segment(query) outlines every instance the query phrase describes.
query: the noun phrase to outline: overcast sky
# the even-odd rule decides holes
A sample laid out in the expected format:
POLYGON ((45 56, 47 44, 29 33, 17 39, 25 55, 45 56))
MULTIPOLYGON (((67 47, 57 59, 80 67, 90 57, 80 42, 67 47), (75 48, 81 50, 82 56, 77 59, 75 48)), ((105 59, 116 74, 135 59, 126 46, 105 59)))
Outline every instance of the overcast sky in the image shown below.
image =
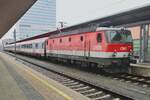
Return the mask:
POLYGON ((126 10, 135 8, 143 5, 147 5, 150 4, 150 0, 57 0, 57 21, 64 21, 68 23, 67 26, 83 22, 97 18, 98 18, 109 15, 114 14, 118 12, 124 11, 126 10))
MULTIPOLYGON (((63 21, 67 23, 66 25, 68 26, 80 23, 97 18, 102 18, 100 17, 106 16, 120 12, 125 11, 131 9, 132 9, 145 5, 150 5, 150 0, 57 0, 56 8, 57 18, 57 24, 59 21, 63 21)), ((13 32, 12 31, 11 29, 5 37, 10 37, 13 35, 9 35, 13 32)))

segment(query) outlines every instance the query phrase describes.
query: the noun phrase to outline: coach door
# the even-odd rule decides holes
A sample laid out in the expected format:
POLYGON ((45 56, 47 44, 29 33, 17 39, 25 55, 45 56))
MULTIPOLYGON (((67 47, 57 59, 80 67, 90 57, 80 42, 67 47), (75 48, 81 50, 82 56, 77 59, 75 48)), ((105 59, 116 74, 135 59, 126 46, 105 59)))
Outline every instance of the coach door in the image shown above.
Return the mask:
POLYGON ((47 55, 46 50, 46 45, 47 41, 43 42, 42 46, 44 50, 44 56, 46 57, 47 56, 46 53, 47 55))
POLYGON ((47 56, 48 56, 48 41, 47 39, 44 43, 44 55, 47 56))

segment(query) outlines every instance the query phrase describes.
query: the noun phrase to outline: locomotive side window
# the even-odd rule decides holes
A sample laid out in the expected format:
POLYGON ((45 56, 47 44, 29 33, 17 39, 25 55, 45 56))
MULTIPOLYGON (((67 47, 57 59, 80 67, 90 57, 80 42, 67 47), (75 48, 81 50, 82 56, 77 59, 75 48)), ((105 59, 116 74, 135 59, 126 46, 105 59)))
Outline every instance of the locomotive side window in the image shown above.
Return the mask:
POLYGON ((60 43, 62 43, 62 39, 60 39, 60 43))
POLYGON ((80 36, 80 40, 83 41, 83 36, 80 36))
POLYGON ((69 37, 69 42, 71 42, 71 37, 69 37))
POLYGON ((98 33, 97 36, 97 41, 98 43, 102 42, 102 37, 101 33, 98 33))

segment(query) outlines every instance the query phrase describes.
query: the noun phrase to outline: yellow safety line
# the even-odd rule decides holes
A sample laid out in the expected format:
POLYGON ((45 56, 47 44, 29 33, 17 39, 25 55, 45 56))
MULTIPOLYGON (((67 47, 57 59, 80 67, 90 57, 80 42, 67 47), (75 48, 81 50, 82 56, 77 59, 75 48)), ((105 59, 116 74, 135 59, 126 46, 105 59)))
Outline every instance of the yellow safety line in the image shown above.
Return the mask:
MULTIPOLYGON (((53 86, 49 84, 49 83, 42 79, 38 77, 34 74, 32 72, 32 70, 31 72, 28 68, 28 70, 24 68, 24 70, 28 73, 33 77, 40 81, 44 84, 51 89, 55 91, 62 96, 68 100, 74 100, 72 98, 61 91, 53 86)), ((22 68, 22 67, 21 66, 21 68, 22 68)))

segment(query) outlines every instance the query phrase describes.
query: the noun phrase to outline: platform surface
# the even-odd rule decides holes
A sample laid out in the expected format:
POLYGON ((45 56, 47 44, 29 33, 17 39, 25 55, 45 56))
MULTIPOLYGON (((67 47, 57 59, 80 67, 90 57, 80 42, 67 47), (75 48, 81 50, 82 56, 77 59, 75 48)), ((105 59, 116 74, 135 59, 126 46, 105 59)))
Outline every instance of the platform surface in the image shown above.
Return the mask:
POLYGON ((138 63, 136 64, 130 64, 131 68, 131 73, 138 75, 147 76, 149 77, 150 75, 150 63, 138 63))
POLYGON ((64 73, 77 78, 77 77, 83 80, 86 80, 91 83, 96 83, 96 85, 103 87, 105 89, 107 89, 116 93, 124 95, 135 99, 136 100, 150 100, 150 88, 148 87, 144 87, 137 85, 132 84, 134 83, 130 83, 123 81, 115 80, 111 78, 96 74, 92 73, 90 73, 87 71, 80 70, 76 68, 68 67, 63 66, 59 64, 56 64, 48 62, 41 61, 38 59, 31 58, 26 56, 19 55, 15 55, 18 57, 22 59, 25 59, 29 61, 30 62, 35 63, 41 66, 44 66, 46 68, 57 71, 63 73, 64 73))
POLYGON ((0 52, 0 100, 67 100, 87 100, 89 99, 80 94, 60 84, 55 81, 50 79, 36 71, 17 61, 15 58, 8 55, 4 53, 0 52))
POLYGON ((130 64, 131 66, 136 67, 149 68, 150 68, 150 63, 138 63, 136 64, 130 64))
POLYGON ((10 64, 5 62, 4 60, 7 60, 3 58, 3 54, 2 56, 0 52, 0 100, 30 100, 34 99, 35 100, 44 100, 43 96, 40 95, 29 83, 16 72, 10 64))

